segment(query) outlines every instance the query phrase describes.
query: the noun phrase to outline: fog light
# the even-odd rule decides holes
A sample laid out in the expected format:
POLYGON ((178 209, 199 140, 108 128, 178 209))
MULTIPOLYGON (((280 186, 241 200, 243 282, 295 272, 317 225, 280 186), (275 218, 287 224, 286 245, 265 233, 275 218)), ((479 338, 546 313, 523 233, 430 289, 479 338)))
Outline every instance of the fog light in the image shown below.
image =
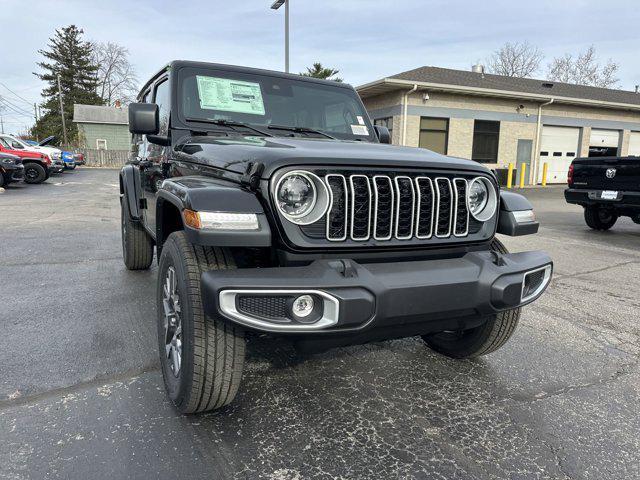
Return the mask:
POLYGON ((306 317, 311 314, 314 308, 314 300, 312 296, 308 295, 303 295, 296 298, 293 303, 292 308, 293 314, 298 317, 306 317))

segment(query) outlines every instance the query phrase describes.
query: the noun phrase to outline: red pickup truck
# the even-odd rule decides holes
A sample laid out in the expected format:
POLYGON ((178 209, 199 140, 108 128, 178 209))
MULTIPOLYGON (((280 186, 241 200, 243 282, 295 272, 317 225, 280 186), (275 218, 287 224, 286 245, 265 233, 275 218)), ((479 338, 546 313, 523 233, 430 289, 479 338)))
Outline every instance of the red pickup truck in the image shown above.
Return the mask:
POLYGON ((0 152, 19 156, 22 160, 24 167, 24 182, 32 184, 41 183, 48 179, 51 173, 53 164, 49 156, 45 153, 13 148, 5 139, 0 138, 0 152))

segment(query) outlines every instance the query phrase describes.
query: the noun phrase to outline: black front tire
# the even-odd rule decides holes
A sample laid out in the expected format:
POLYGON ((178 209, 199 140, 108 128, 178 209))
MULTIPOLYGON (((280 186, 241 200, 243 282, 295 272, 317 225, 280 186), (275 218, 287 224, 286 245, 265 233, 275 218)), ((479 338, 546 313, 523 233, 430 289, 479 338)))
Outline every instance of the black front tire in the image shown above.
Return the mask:
POLYGON ((126 195, 121 198, 121 232, 122 240, 123 258, 126 268, 130 270, 144 270, 149 268, 153 261, 154 245, 152 239, 146 232, 142 224, 138 221, 132 220, 129 213, 128 202, 126 195))
MULTIPOLYGON (((0 171, 0 188, 4 187, 5 184, 5 180, 4 176, 0 171)), ((6 183, 10 183, 8 182, 6 182, 6 183)))
POLYGON ((585 221, 588 226, 593 229, 602 231, 610 229, 616 222, 619 216, 612 211, 599 206, 585 206, 584 215, 585 221))
POLYGON ((24 179, 25 183, 32 184, 38 184, 44 182, 47 178, 47 173, 44 167, 39 164, 30 162, 25 164, 24 165, 24 179))
POLYGON ((229 404, 234 398, 240 385, 245 356, 245 343, 244 332, 233 324, 222 319, 208 317, 203 310, 200 283, 202 271, 235 268, 235 261, 227 249, 193 245, 189 243, 183 231, 171 233, 163 245, 159 264, 157 298, 159 350, 165 387, 168 396, 179 412, 188 414, 214 410, 229 404), (174 351, 170 351, 169 336, 180 346, 179 361, 176 368, 174 351), (169 298, 179 300, 177 309, 169 304, 169 298), (176 295, 171 294, 170 284, 175 284, 176 295), (175 335, 179 324, 180 338, 175 335), (175 311, 179 311, 179 316, 172 315, 175 311), (172 274, 176 281, 171 281, 172 274))
MULTIPOLYGON (((439 332, 421 336, 425 343, 435 351, 449 357, 461 359, 466 358, 473 358, 488 354, 500 348, 510 339, 518 324, 521 312, 520 307, 495 314, 480 326, 468 330, 439 332)), ((491 245, 491 249, 500 253, 509 253, 506 248, 499 240, 494 239, 491 245)))

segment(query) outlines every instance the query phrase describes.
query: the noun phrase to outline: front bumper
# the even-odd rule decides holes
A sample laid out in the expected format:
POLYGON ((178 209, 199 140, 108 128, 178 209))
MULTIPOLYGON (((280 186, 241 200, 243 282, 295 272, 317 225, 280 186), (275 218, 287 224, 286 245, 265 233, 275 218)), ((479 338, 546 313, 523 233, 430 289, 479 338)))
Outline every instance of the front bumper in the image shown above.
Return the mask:
POLYGON ((18 181, 22 181, 24 177, 24 165, 12 165, 10 166, 4 166, 2 174, 6 183, 16 182, 18 181))
POLYGON ((201 279, 204 308, 209 315, 220 316, 253 330, 269 332, 319 335, 329 333, 352 334, 372 329, 384 328, 393 330, 403 325, 412 325, 411 334, 425 333, 429 331, 462 329, 477 325, 478 319, 484 319, 498 312, 518 307, 536 300, 548 286, 552 271, 552 261, 545 252, 537 251, 507 254, 483 251, 469 253, 457 258, 404 262, 359 264, 350 260, 317 260, 305 267, 255 268, 204 272, 201 279), (265 314, 247 313, 239 302, 249 298, 254 305, 267 297, 296 297, 307 293, 314 297, 324 310, 324 314, 312 323, 308 319, 275 318, 272 310, 264 310, 265 314), (523 285, 526 275, 529 288, 536 271, 535 279, 541 278, 540 288, 525 291, 523 285))

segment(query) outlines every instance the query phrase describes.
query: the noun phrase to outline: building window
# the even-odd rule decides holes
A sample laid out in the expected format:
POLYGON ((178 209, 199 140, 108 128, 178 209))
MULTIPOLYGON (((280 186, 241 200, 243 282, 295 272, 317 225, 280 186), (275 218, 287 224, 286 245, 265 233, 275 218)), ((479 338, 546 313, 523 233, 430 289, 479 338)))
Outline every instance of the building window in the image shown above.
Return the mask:
POLYGON ((386 117, 382 118, 374 119, 374 125, 382 126, 386 127, 389 131, 390 136, 393 140, 393 134, 392 136, 393 128, 393 117, 386 117))
POLYGON ((494 121, 475 120, 474 125, 473 145, 472 154, 472 159, 482 163, 497 163, 498 157, 498 151, 500 127, 500 122, 494 121))
POLYGON ((107 140, 105 139, 96 139, 96 148, 99 150, 106 150, 107 148, 107 140))
POLYGON ((419 147, 428 149, 438 153, 446 155, 447 153, 448 135, 449 119, 445 118, 441 118, 421 117, 420 122, 419 147))

